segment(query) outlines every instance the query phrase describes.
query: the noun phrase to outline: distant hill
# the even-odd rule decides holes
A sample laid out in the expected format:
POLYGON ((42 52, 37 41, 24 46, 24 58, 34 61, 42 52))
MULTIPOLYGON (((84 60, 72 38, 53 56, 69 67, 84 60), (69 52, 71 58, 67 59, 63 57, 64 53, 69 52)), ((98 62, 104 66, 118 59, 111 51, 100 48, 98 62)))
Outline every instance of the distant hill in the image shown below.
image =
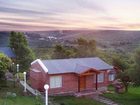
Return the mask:
MULTIPOLYGON (((68 45, 72 45, 74 40, 81 37, 87 39, 87 40, 91 39, 95 39, 97 42, 97 46, 102 49, 109 50, 107 49, 122 51, 132 51, 136 48, 140 46, 140 31, 127 31, 109 30, 63 30, 65 31, 61 30, 63 31, 46 31, 28 32, 24 32, 28 40, 31 47, 50 47, 55 44, 59 43, 60 44, 68 45)), ((8 40, 8 32, 0 32, 0 46, 7 46, 8 40)))
MULTIPOLYGON (((72 45, 74 40, 81 37, 87 39, 87 40, 91 39, 95 39, 97 42, 97 46, 102 49, 107 50, 120 51, 124 52, 127 51, 131 52, 132 51, 136 48, 140 46, 140 31, 129 31, 111 30, 65 30, 63 31, 50 31, 32 32, 28 32, 26 33, 30 39, 33 37, 38 40, 40 40, 39 43, 44 43, 43 45, 41 44, 41 46, 45 46, 44 40, 45 41, 46 40, 52 43, 55 42, 59 43, 66 45, 72 45), (50 39, 50 36, 55 38, 50 39), (45 39, 42 39, 43 38, 45 39)), ((38 44, 37 43, 32 43, 34 46, 38 44)), ((33 41, 35 42, 35 40, 33 41)))
POLYGON ((50 36, 56 37, 57 39, 70 40, 74 40, 78 38, 82 37, 86 39, 94 39, 98 41, 109 41, 111 42, 114 41, 112 42, 116 41, 114 42, 121 41, 133 41, 135 40, 136 42, 140 41, 140 31, 126 31, 110 30, 98 30, 100 31, 96 30, 98 31, 94 30, 87 30, 83 31, 79 30, 68 30, 64 31, 49 31, 33 32, 27 32, 26 34, 30 37, 35 37, 42 38, 40 37, 47 38, 50 36))

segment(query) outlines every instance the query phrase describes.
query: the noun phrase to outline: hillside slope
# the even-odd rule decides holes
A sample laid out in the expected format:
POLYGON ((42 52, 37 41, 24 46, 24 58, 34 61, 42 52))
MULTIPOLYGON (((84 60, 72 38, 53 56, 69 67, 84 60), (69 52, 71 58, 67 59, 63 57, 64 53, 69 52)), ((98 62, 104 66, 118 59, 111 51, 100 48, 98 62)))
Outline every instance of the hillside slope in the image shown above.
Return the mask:
MULTIPOLYGON (((97 45, 99 48, 108 50, 108 49, 121 51, 125 52, 126 51, 132 51, 136 48, 140 46, 140 31, 125 31, 107 30, 83 30, 85 31, 77 30, 65 30, 63 31, 47 31, 29 32, 24 32, 24 33, 27 38, 29 42, 29 45, 32 47, 52 47, 52 45, 56 44, 71 45, 72 45, 74 40, 81 37, 87 39, 87 40, 91 39, 95 39, 97 41, 97 45)), ((8 39, 9 33, 7 32, 0 32, 0 46, 8 46, 8 39)))

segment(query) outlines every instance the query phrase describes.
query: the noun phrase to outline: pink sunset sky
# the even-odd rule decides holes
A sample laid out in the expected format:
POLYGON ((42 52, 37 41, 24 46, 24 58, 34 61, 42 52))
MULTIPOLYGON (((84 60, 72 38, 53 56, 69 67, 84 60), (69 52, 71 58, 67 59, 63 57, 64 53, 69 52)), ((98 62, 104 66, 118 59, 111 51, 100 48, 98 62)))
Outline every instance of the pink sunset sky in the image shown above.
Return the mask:
POLYGON ((52 30, 79 29, 92 29, 123 30, 140 30, 140 0, 0 0, 0 31, 9 31, 13 30, 20 31, 37 31, 52 30))

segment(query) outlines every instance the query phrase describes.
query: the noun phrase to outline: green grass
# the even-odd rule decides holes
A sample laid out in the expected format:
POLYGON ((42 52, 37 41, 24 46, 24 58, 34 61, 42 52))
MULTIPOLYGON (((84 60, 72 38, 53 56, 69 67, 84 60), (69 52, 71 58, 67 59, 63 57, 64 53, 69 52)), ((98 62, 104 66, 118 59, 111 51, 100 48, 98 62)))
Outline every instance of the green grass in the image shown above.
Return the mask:
MULTIPOLYGON (((0 105, 44 105, 42 101, 41 100, 41 99, 31 96, 24 96, 23 93, 23 87, 20 87, 22 86, 16 84, 15 88, 13 82, 8 82, 7 81, 6 86, 5 85, 5 83, 3 83, 5 87, 4 88, 3 86, 0 90, 0 105), (9 96, 8 97, 7 92, 16 93, 17 96, 15 97, 9 96)), ((2 82, 0 81, 1 86, 2 86, 2 82)))
MULTIPOLYGON (((16 97, 12 97, 4 98, 0 98, 0 105, 38 105, 36 104, 37 102, 34 97, 28 96, 24 97, 26 96, 18 96, 16 97)), ((43 105, 42 103, 41 105, 43 105)), ((41 103, 41 102, 40 101, 40 103, 41 103)))
POLYGON ((92 99, 82 98, 78 98, 70 96, 56 96, 58 97, 53 97, 54 102, 59 103, 61 105, 61 103, 64 103, 64 105, 105 105, 105 104, 98 102, 92 99))
POLYGON ((122 94, 112 93, 114 94, 109 93, 102 95, 113 100, 116 102, 120 103, 122 105, 140 105, 140 87, 130 87, 127 93, 122 94))
MULTIPOLYGON (((7 82, 6 84, 7 86, 1 89, 0 90, 0 105, 43 105, 43 103, 40 99, 36 100, 36 97, 28 96, 23 96, 23 88, 16 84, 16 86, 15 88, 13 82, 7 82), (17 97, 10 97, 12 96, 7 97, 7 92, 9 92, 16 93, 17 95, 17 97), (41 104, 36 104, 39 103, 41 104)), ((61 105, 61 103, 64 103, 66 105, 105 105, 103 104, 98 102, 93 100, 94 99, 78 98, 70 96, 59 96, 57 97, 50 97, 48 98, 53 98, 54 102, 59 104, 61 105)), ((1 81, 0 83, 2 83, 1 81)), ((5 83, 4 84, 5 86, 5 83)))

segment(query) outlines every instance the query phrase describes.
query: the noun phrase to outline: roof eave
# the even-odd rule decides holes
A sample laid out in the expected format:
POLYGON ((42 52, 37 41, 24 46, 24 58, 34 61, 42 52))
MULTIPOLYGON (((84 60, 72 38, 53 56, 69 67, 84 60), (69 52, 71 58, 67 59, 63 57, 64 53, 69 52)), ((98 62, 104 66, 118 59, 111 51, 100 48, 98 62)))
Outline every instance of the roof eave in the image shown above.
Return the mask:
POLYGON ((37 62, 39 63, 43 70, 44 70, 47 74, 48 70, 46 67, 40 59, 37 59, 31 63, 31 65, 37 62))

